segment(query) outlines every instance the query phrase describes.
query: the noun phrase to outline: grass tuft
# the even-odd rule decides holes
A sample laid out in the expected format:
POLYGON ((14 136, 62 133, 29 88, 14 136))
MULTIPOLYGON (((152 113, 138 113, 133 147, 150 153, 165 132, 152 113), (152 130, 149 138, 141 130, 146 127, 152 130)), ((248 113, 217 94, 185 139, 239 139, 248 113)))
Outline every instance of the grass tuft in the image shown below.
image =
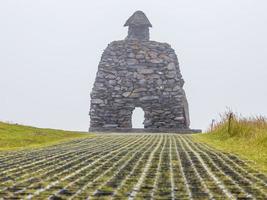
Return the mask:
POLYGON ((207 133, 199 135, 195 135, 194 138, 196 140, 207 144, 220 150, 227 152, 234 153, 246 159, 250 160, 252 165, 253 165, 258 169, 267 172, 267 119, 261 116, 257 117, 252 117, 246 118, 239 115, 233 113, 229 111, 221 115, 221 120, 212 126, 210 128, 207 133))

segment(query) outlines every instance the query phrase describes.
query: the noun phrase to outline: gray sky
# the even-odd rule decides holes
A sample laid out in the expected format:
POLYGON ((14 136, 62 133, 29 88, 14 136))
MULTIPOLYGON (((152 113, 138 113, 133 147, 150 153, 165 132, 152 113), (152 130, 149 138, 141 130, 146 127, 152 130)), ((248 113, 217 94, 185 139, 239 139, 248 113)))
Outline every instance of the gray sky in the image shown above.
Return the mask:
MULTIPOLYGON (((228 107, 246 116, 251 115, 267 115, 267 11, 267 0, 163 0, 99 0, 95 1, 81 0, 0 0, 0 121, 10 121, 34 126, 87 131, 89 124, 89 94, 92 87, 100 58, 103 51, 110 41, 124 39, 128 30, 122 26, 135 9, 144 11, 154 27, 150 31, 152 40, 169 43, 175 49, 179 59, 181 71, 186 83, 185 88, 189 103, 191 118, 191 128, 199 128, 206 129, 213 118, 215 118, 228 107)), ((140 121, 142 113, 137 112, 138 116, 133 118, 135 126, 140 121)))

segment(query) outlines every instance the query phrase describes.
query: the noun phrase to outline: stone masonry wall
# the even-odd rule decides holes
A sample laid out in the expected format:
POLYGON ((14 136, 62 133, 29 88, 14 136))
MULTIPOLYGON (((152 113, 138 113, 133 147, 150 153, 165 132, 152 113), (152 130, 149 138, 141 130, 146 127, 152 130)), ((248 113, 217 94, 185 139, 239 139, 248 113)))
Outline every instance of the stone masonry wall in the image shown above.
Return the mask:
POLYGON ((91 93, 90 122, 90 128, 132 128, 132 113, 135 107, 141 107, 145 112, 144 128, 153 129, 157 128, 176 129, 185 129, 189 128, 189 116, 187 100, 183 88, 184 82, 181 75, 176 54, 169 44, 152 41, 127 40, 115 41, 108 45, 103 54, 99 64, 96 79, 91 93))

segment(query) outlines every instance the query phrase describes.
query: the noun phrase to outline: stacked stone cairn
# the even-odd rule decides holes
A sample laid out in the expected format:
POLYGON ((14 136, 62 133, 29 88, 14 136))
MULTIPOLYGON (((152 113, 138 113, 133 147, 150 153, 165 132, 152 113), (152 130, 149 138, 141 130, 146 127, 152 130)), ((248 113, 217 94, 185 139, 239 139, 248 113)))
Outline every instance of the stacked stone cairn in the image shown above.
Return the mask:
POLYGON ((98 70, 91 95, 90 120, 90 131, 98 131, 128 129, 132 129, 132 112, 137 107, 141 107, 144 112, 144 130, 170 130, 189 129, 189 115, 187 99, 183 87, 184 83, 180 71, 177 57, 174 51, 169 44, 149 40, 149 27, 153 27, 152 26, 145 14, 141 11, 137 11, 129 18, 124 26, 129 26, 128 35, 125 40, 111 42, 106 49, 105 49, 98 67, 98 70))

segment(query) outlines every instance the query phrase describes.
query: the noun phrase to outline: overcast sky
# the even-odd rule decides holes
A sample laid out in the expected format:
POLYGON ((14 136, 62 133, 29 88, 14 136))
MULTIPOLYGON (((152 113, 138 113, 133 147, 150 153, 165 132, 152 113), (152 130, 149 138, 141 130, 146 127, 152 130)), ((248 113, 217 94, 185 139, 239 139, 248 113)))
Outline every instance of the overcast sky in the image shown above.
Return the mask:
MULTIPOLYGON (((111 41, 124 39, 128 31, 123 25, 130 15, 137 10, 144 11, 154 27, 150 31, 152 40, 169 43, 176 50, 185 84, 185 90, 188 98, 191 117, 191 128, 199 128, 206 129, 213 118, 218 118, 219 113, 224 112, 229 107, 245 116, 254 115, 267 115, 267 0, 261 0, 150 0, 97 0, 93 1, 83 0, 0 0, 0 120, 25 124, 34 126, 87 131, 89 124, 89 118, 88 114, 90 103, 89 95, 92 88, 99 60, 103 51, 111 41)), ((133 119, 135 125, 143 118, 142 113, 137 112, 138 116, 133 119)))

